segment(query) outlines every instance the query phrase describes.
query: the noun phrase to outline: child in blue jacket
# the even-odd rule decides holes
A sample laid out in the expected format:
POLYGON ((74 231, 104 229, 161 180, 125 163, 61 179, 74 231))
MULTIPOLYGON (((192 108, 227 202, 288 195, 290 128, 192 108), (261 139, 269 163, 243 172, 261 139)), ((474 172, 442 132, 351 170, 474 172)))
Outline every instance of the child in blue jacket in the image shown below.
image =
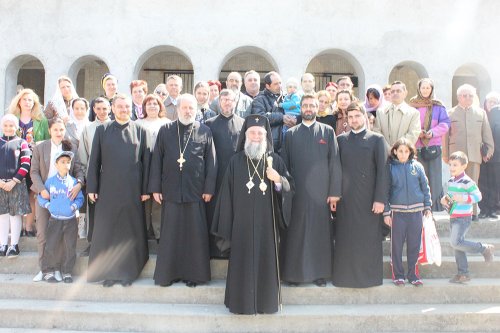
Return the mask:
MULTIPOLYGON (((300 105, 301 95, 297 92, 298 88, 298 80, 294 78, 290 78, 286 84, 287 94, 284 98, 282 103, 280 103, 279 107, 282 107, 286 115, 291 115, 296 117, 300 116, 301 112, 300 105)), ((288 126, 284 125, 282 130, 284 135, 289 128, 288 126)))
POLYGON ((389 166, 390 170, 390 184, 389 201, 385 204, 384 217, 384 222, 391 227, 391 261, 393 282, 397 286, 405 286, 405 275, 402 260, 403 245, 406 239, 408 269, 407 280, 413 285, 417 287, 424 285, 419 275, 417 263, 421 244, 422 224, 422 215, 431 216, 431 201, 430 190, 423 166, 415 160, 416 150, 413 144, 407 138, 401 138, 392 146, 389 166))
POLYGON ((71 151, 59 151, 55 157, 55 165, 57 173, 46 180, 45 187, 50 195, 50 199, 45 199, 39 194, 38 201, 39 205, 47 209, 50 213, 47 229, 46 248, 46 259, 42 264, 43 279, 48 282, 57 282, 54 271, 59 270, 58 264, 62 261, 61 271, 64 283, 69 283, 74 282, 71 275, 76 259, 76 246, 78 229, 78 225, 76 216, 79 208, 83 205, 84 199, 81 190, 73 200, 70 197, 70 193, 73 187, 77 184, 77 180, 68 174, 71 166, 71 161, 74 155, 71 151), (61 248, 65 252, 60 254, 61 248), (62 241, 65 246, 60 246, 62 241))

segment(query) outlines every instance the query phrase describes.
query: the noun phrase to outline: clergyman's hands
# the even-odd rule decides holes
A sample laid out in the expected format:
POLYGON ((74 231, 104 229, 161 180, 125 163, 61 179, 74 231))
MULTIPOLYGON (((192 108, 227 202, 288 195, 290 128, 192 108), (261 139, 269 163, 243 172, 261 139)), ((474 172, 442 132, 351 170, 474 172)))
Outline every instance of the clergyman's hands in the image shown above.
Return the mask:
POLYGON ((336 211, 336 205, 337 203, 340 199, 340 197, 331 196, 327 198, 327 203, 330 207, 331 212, 332 211, 336 211))
POLYGON ((376 214, 381 214, 384 210, 385 205, 383 203, 377 202, 375 202, 373 203, 372 212, 376 214))

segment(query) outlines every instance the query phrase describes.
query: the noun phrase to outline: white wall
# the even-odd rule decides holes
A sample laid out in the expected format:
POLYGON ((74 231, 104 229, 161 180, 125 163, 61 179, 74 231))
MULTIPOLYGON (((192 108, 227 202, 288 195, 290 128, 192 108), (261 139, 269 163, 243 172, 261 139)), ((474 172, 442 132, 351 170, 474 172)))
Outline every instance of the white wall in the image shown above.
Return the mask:
POLYGON ((456 69, 465 63, 477 63, 487 71, 491 78, 491 88, 500 90, 500 66, 497 60, 500 2, 493 0, 442 0, 438 1, 418 0, 341 1, 337 0, 238 1, 220 0, 205 1, 199 0, 168 1, 164 0, 133 1, 129 0, 0 0, 0 7, 0 105, 6 106, 14 93, 16 83, 12 68, 17 68, 11 61, 21 55, 32 55, 40 60, 46 71, 45 95, 46 101, 54 91, 57 77, 68 72, 73 63, 82 56, 91 55, 102 59, 119 80, 119 89, 127 93, 129 81, 137 78, 145 54, 153 48, 160 46, 170 46, 181 51, 193 65, 195 81, 217 78, 226 58, 233 50, 247 45, 267 51, 285 79, 291 76, 300 77, 313 57, 328 50, 335 49, 352 56, 363 72, 364 79, 359 90, 372 83, 386 83, 393 67, 402 61, 413 61, 423 65, 435 82, 437 95, 448 105, 451 101, 451 81, 456 69))

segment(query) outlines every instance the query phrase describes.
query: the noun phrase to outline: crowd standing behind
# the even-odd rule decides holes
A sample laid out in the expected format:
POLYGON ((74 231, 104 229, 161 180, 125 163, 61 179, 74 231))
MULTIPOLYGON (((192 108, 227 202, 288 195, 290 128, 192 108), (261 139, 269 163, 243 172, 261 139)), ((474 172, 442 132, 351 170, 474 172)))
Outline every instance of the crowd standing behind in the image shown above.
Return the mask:
POLYGON ((477 204, 482 198, 480 218, 495 217, 500 198, 500 93, 489 93, 482 109, 473 103, 477 90, 466 83, 457 89, 458 104, 448 111, 434 95, 434 82, 426 77, 417 83, 396 81, 386 86, 369 85, 361 101, 353 94, 353 81, 345 75, 316 93, 314 75, 305 72, 299 81, 290 77, 283 93, 281 76, 273 71, 263 75, 264 90, 260 91, 260 75, 252 69, 242 75, 236 71, 228 74, 224 89, 218 80, 196 82, 192 95, 183 92, 182 77, 171 75, 148 96, 148 83, 142 79, 130 82, 130 96, 117 93, 117 77, 107 72, 100 82, 105 93, 89 102, 79 97, 69 76, 58 77, 56 92, 43 111, 35 91, 21 88, 2 120, 0 168, 0 256, 16 257, 19 253, 19 236, 37 236, 40 272, 32 280, 71 283, 77 236, 86 237, 90 246, 80 254, 89 256, 88 280, 110 287, 117 283, 128 287, 138 277, 148 259, 148 238, 159 241, 159 252, 154 275, 155 284, 166 287, 181 281, 191 288, 210 281, 210 259, 230 258, 225 303, 232 313, 275 313, 281 300, 281 281, 294 285, 311 282, 322 288, 329 280, 337 287, 363 288, 382 284, 382 244, 384 224, 391 227, 393 281, 397 285, 423 286, 417 266, 423 215, 430 217, 433 212, 451 208, 451 245, 455 248, 458 273, 449 282, 465 283, 470 280, 465 252, 482 253, 486 261, 493 261, 493 246, 464 240, 470 221, 478 218, 477 204), (442 161, 450 164, 451 177, 445 193, 442 178, 442 161), (262 257, 262 272, 254 272, 245 262, 262 257), (407 240, 409 271, 402 267, 402 247, 407 240), (407 84, 417 84, 417 94, 406 103, 407 84), (250 284, 243 280, 252 273, 263 283, 250 284), (26 216, 24 228, 20 216, 26 216))

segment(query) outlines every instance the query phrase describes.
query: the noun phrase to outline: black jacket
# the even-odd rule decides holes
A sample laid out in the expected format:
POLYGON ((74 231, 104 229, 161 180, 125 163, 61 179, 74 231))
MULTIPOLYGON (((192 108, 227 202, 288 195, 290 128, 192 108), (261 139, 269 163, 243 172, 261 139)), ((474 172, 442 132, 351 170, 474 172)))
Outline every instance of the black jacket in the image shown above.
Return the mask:
POLYGON ((491 111, 487 113, 489 122, 492 132, 494 144, 494 153, 490 161, 496 163, 500 162, 500 106, 495 106, 491 111))
POLYGON ((259 114, 264 116, 268 118, 271 127, 274 149, 275 152, 279 153, 282 143, 282 138, 283 120, 284 110, 277 105, 282 102, 283 96, 281 95, 274 94, 266 88, 257 95, 253 101, 252 105, 251 114, 259 114))

